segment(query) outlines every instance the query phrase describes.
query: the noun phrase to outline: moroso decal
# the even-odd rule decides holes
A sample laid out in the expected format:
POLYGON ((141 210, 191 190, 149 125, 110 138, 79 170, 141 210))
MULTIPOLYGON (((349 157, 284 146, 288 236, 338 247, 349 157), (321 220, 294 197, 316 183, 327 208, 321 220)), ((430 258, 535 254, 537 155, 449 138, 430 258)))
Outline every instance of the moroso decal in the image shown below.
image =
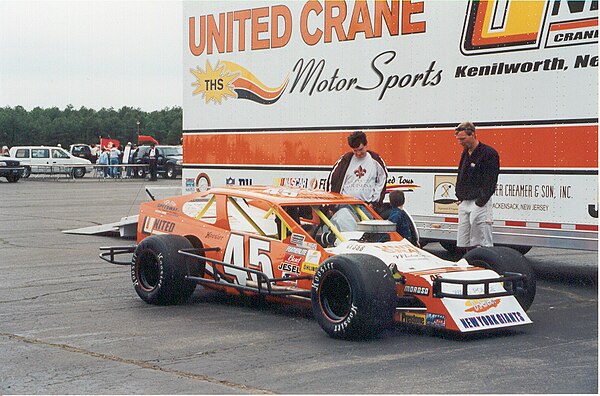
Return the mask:
POLYGON ((268 105, 275 103, 280 99, 289 81, 287 76, 280 86, 273 88, 268 87, 264 84, 248 70, 241 66, 235 63, 227 61, 218 61, 214 70, 207 59, 205 71, 199 66, 189 71, 195 76, 196 81, 191 84, 195 87, 193 95, 201 94, 207 104, 211 99, 215 103, 221 104, 223 99, 232 98, 252 100, 257 103, 268 105))
POLYGON ((409 285, 405 285, 404 288, 404 293, 407 294, 425 295, 429 295, 429 288, 425 287, 413 286, 409 285))
POLYGON ((545 1, 539 0, 531 1, 509 0, 476 0, 469 3, 463 30, 462 50, 466 55, 485 53, 493 53, 519 50, 544 48, 574 45, 598 43, 598 1, 545 1))

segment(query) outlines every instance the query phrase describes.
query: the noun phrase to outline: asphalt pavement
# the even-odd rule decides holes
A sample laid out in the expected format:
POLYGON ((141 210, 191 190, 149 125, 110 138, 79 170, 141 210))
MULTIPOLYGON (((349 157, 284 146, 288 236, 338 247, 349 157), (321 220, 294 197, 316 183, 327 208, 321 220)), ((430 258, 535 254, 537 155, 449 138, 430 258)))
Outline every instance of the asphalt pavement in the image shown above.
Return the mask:
MULTIPOLYGON (((447 393, 598 393, 598 252, 534 248, 527 256, 538 274, 537 298, 528 313, 534 324, 496 333, 465 337, 395 326, 376 339, 358 342, 332 340, 320 328, 309 310, 230 298, 198 288, 187 304, 166 307, 150 306, 138 298, 132 287, 128 267, 111 265, 97 258, 100 246, 133 244, 120 238, 63 234, 65 230, 118 221, 121 217, 136 214, 140 203, 148 199, 144 189, 150 185, 158 198, 177 192, 182 180, 94 180, 88 177, 81 180, 29 179, 10 184, 0 180, 0 271, 0 394, 222 394, 389 393, 400 394, 447 393)), ((450 257, 437 243, 425 248, 443 257, 450 257)))

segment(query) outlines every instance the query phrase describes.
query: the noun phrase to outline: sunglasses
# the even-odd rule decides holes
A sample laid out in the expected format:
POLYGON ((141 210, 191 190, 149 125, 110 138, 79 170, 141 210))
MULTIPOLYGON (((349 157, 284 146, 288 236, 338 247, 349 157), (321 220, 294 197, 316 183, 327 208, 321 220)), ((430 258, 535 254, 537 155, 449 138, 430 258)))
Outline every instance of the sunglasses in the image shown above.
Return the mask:
POLYGON ((463 131, 475 131, 471 128, 465 127, 459 127, 454 129, 458 132, 463 131))

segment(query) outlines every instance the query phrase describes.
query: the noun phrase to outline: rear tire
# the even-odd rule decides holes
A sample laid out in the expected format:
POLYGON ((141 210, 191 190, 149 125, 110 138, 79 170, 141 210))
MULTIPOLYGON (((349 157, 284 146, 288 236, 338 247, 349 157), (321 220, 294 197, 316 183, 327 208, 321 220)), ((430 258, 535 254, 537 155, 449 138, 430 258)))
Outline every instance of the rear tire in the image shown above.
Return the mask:
POLYGON ((165 178, 175 179, 177 177, 177 173, 175 167, 173 166, 167 166, 166 169, 165 174, 165 178))
POLYGON ((81 167, 79 167, 73 169, 72 174, 74 178, 83 178, 86 172, 86 169, 81 167))
POLYGON ((183 236, 173 235, 154 235, 143 240, 137 247, 132 258, 131 275, 135 291, 141 299, 150 304, 161 305, 171 305, 186 302, 195 290, 196 283, 185 279, 189 269, 190 275, 196 275, 199 270, 199 264, 196 259, 179 254, 177 250, 193 248, 191 242, 183 236))
POLYGON ((318 268, 313 279, 311 300, 313 313, 319 324, 326 333, 333 338, 352 339, 371 337, 375 336, 392 325, 397 297, 395 282, 389 269, 381 260, 370 255, 358 254, 345 254, 331 257, 322 263, 318 268))
POLYGON ((528 260, 520 253, 513 249, 506 247, 479 247, 468 252, 463 256, 471 265, 490 269, 503 276, 507 272, 519 273, 526 276, 526 279, 521 287, 517 287, 516 298, 524 310, 527 311, 534 301, 536 290, 536 283, 535 274, 528 260))

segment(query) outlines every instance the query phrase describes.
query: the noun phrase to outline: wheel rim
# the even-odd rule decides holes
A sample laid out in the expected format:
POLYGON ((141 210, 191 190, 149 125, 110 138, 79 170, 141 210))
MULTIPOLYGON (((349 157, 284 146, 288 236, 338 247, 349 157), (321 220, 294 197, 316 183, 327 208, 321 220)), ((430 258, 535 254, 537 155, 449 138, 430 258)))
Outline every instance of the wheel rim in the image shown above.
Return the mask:
POLYGON ((145 290, 150 291, 158 286, 160 278, 160 269, 159 260, 155 253, 149 250, 146 250, 139 255, 136 264, 136 269, 139 285, 145 290))
POLYGON ((26 178, 30 176, 31 172, 30 168, 26 167, 23 172, 23 177, 26 178))
POLYGON ((174 174, 174 172, 173 168, 168 168, 167 171, 167 176, 170 178, 172 178, 174 174))
POLYGON ((352 302, 352 292, 350 284, 345 275, 338 271, 332 270, 327 273, 322 281, 319 296, 322 310, 329 319, 334 322, 341 322, 348 316, 351 310, 352 302))

